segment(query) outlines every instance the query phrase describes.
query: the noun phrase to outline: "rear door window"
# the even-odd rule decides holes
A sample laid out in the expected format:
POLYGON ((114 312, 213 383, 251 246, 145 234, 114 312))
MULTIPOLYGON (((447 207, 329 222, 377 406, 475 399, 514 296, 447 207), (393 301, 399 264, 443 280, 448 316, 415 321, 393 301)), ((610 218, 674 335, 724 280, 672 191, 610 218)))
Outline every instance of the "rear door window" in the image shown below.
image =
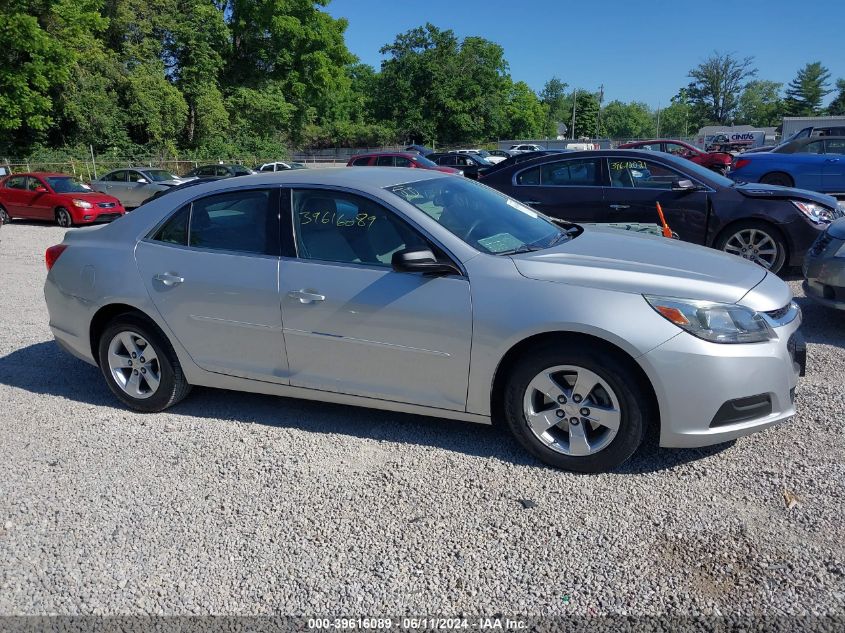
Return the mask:
POLYGON ((370 157, 362 157, 357 159, 353 162, 353 166, 368 166, 370 162, 370 157))
POLYGON ((27 176, 12 176, 8 178, 4 186, 9 189, 25 190, 27 186, 27 176))
POLYGON ((394 166, 394 156, 379 156, 377 159, 377 166, 394 166))
POLYGON ((845 140, 826 140, 826 153, 831 154, 845 154, 845 140))
POLYGON ((189 227, 189 246, 206 249, 256 254, 279 255, 279 228, 278 209, 273 209, 271 202, 274 197, 270 189, 257 190, 229 192, 206 197, 195 201, 192 205, 189 227))
POLYGON ((545 186, 599 186, 600 164, 598 159, 592 158, 561 161, 547 164, 540 167, 540 185, 545 186))

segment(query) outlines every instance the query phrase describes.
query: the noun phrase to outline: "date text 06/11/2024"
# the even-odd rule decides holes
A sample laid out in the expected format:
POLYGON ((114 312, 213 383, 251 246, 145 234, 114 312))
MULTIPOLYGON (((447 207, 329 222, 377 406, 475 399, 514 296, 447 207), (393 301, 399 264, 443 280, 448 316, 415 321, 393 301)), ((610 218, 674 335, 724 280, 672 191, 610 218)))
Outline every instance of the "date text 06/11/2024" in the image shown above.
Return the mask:
POLYGON ((307 623, 307 629, 344 630, 387 630, 392 629, 417 630, 519 630, 526 629, 527 625, 523 620, 497 617, 454 618, 442 617, 406 617, 402 618, 376 617, 361 617, 357 618, 308 618, 307 623))

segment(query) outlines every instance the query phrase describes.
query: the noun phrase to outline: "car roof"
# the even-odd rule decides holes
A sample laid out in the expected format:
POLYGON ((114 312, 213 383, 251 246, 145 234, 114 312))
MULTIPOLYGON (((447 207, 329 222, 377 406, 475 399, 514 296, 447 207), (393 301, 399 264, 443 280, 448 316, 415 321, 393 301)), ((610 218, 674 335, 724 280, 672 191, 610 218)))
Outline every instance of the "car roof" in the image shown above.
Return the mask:
POLYGON ((322 185, 382 188, 400 184, 446 177, 455 177, 435 170, 410 169, 403 167, 374 167, 367 169, 352 169, 347 167, 304 169, 300 170, 288 170, 277 172, 264 172, 222 181, 232 186, 255 185, 276 185, 288 183, 298 185, 322 185))
POLYGON ((23 173, 19 173, 9 174, 9 176, 26 176, 49 177, 69 177, 74 178, 73 174, 68 174, 57 172, 25 172, 23 173))
POLYGON ((420 156, 420 152, 402 151, 385 151, 381 152, 374 152, 355 154, 350 158, 355 159, 365 157, 394 156, 400 156, 408 158, 416 158, 420 156))

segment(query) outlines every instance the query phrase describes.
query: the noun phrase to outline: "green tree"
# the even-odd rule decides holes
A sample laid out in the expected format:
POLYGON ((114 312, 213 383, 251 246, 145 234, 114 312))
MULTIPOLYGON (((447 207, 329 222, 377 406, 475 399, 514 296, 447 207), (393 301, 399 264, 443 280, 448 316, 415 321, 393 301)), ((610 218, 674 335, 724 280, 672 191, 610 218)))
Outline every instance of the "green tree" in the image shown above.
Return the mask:
POLYGON ((740 123, 763 127, 779 125, 783 115, 784 103, 780 96, 781 83, 763 80, 756 80, 748 83, 740 98, 737 114, 737 118, 740 123))
MULTIPOLYGON (((573 98, 575 105, 575 125, 574 130, 570 130, 570 137, 577 138, 587 137, 591 138, 596 137, 598 131, 597 128, 599 108, 598 96, 593 93, 585 91, 573 91, 569 101, 570 107, 570 118, 572 113, 571 107, 573 98)), ((571 117, 569 123, 571 126, 571 117)))
POLYGON ((790 116, 814 116, 822 113, 822 100, 832 91, 829 87, 830 73, 819 61, 808 63, 798 71, 797 75, 789 84, 786 90, 785 105, 786 113, 790 116))
POLYGON ((518 139, 536 138, 545 136, 548 118, 547 107, 538 97, 525 82, 520 81, 512 85, 504 111, 505 125, 500 134, 501 138, 518 139))
POLYGON ((836 83, 837 95, 833 100, 828 107, 828 114, 836 116, 840 116, 845 115, 845 79, 837 79, 836 83))
POLYGON ((556 75, 546 82, 540 93, 540 99, 547 109, 547 120, 546 133, 551 136, 555 136, 557 132, 557 123, 565 123, 569 124, 571 120, 571 101, 567 95, 566 90, 569 85, 562 81, 556 75))
POLYGON ((620 140, 624 139, 645 138, 654 136, 654 118, 650 109, 646 104, 639 102, 623 103, 617 99, 608 103, 602 110, 602 134, 611 138, 620 140))
POLYGON ((739 103, 739 98, 748 80, 756 75, 757 71, 753 66, 753 58, 736 59, 732 54, 714 52, 711 56, 690 71, 688 76, 693 80, 687 88, 689 99, 698 117, 715 124, 725 124, 731 122, 739 103))
POLYGON ((350 80, 346 73, 346 66, 355 60, 345 45, 344 34, 347 24, 346 19, 335 19, 319 9, 328 4, 329 0, 228 0, 225 4, 224 13, 229 16, 232 50, 226 67, 226 84, 232 87, 245 87, 260 91, 264 85, 274 84, 270 91, 280 88, 285 97, 285 102, 291 105, 290 133, 293 140, 300 140, 307 125, 312 122, 319 124, 327 120, 337 93, 349 90, 350 80))
POLYGON ((176 141, 186 122, 188 109, 185 99, 176 87, 166 77, 161 62, 140 64, 128 72, 126 80, 127 84, 126 91, 128 126, 132 137, 140 144, 150 144, 172 150, 176 150, 176 141))

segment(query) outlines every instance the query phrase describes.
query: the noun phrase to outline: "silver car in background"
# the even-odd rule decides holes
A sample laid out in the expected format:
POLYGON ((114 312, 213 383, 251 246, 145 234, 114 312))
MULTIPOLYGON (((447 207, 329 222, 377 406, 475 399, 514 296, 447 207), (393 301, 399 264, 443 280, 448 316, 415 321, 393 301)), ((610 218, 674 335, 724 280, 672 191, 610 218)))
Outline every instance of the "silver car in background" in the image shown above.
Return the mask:
POLYGON ((185 181, 165 169, 151 168, 128 168, 114 170, 91 182, 91 187, 96 191, 114 196, 119 199, 125 208, 135 208, 139 206, 156 193, 181 184, 185 181))
POLYGON ((194 385, 296 397, 484 423, 501 420, 527 450, 548 465, 590 473, 615 468, 637 451, 648 425, 657 425, 662 447, 693 447, 723 442, 784 421, 795 413, 793 399, 800 369, 799 311, 785 282, 753 263, 706 248, 663 238, 554 222, 518 202, 480 184, 426 170, 371 168, 285 171, 203 183, 173 191, 145 205, 145 210, 94 230, 69 232, 61 244, 48 249, 45 294, 53 335, 64 349, 101 369, 109 388, 124 404, 140 411, 159 411, 178 403, 194 385))
POLYGON ((823 234, 819 236, 816 241, 808 251, 803 264, 805 294, 814 301, 831 308, 845 310, 845 217, 831 223, 823 234))

